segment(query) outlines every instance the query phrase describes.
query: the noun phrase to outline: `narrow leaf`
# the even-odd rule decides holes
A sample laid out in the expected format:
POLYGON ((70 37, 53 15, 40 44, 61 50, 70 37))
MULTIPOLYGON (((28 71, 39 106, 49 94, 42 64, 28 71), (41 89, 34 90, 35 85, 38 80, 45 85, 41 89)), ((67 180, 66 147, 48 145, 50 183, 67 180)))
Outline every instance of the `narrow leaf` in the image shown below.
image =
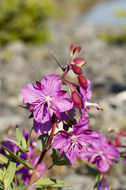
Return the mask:
POLYGON ((3 164, 1 165, 6 164, 8 163, 8 158, 3 155, 0 153, 0 164, 3 164))
POLYGON ((36 183, 33 184, 36 186, 51 187, 69 187, 75 185, 74 183, 60 180, 48 178, 41 178, 43 179, 39 179, 36 183))
POLYGON ((40 135, 38 138, 38 142, 40 150, 43 151, 48 138, 48 134, 43 134, 45 135, 40 135))
POLYGON ((24 190, 32 185, 25 185, 23 186, 18 186, 11 189, 12 190, 24 190))
POLYGON ((25 153, 26 153, 29 151, 25 148, 20 146, 22 145, 18 144, 20 143, 12 139, 7 139, 8 141, 12 142, 19 147, 20 152, 25 153))
POLYGON ((16 162, 12 161, 10 161, 7 169, 5 175, 4 180, 4 184, 5 188, 9 186, 13 180, 15 174, 16 168, 16 162))
POLYGON ((19 157, 11 151, 5 147, 3 146, 1 146, 5 149, 4 150, 8 152, 12 158, 13 158, 17 161, 18 161, 28 168, 32 170, 33 170, 33 166, 27 161, 19 157))
POLYGON ((3 172, 1 168, 0 171, 0 180, 3 181, 3 172))
POLYGON ((57 153, 55 149, 53 149, 53 152, 51 156, 54 164, 57 165, 61 165, 59 166, 64 165, 70 165, 70 162, 66 159, 65 159, 64 155, 61 155, 59 158, 58 151, 57 153))
POLYGON ((4 190, 4 187, 1 183, 0 186, 0 190, 4 190))

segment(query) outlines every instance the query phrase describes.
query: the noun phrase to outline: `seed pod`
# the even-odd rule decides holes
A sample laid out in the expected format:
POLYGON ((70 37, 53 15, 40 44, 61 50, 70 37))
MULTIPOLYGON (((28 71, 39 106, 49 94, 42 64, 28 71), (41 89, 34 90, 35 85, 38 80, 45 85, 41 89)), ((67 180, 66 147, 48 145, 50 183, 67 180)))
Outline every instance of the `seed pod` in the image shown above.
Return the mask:
POLYGON ((79 74, 78 79, 80 86, 85 88, 86 90, 88 86, 87 80, 84 76, 80 75, 79 74))
POLYGON ((72 94, 72 100, 74 104, 75 107, 79 109, 83 106, 82 105, 81 99, 79 95, 76 91, 73 91, 72 94))
POLYGON ((81 75, 83 72, 81 68, 75 65, 71 65, 73 72, 78 75, 81 75))

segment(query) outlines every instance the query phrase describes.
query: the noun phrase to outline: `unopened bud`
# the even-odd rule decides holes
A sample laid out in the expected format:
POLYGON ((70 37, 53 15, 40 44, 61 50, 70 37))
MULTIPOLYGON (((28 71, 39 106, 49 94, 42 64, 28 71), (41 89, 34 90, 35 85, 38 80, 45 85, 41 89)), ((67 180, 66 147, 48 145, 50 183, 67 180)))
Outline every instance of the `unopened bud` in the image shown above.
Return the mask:
POLYGON ((70 48, 71 55, 72 57, 76 55, 76 54, 80 52, 81 48, 80 46, 75 46, 74 48, 74 45, 71 45, 70 48))
POLYGON ((80 86, 85 88, 86 90, 88 86, 87 80, 84 76, 80 75, 79 74, 78 79, 80 86))
POLYGON ((82 105, 81 99, 79 95, 76 91, 73 91, 72 94, 72 100, 74 104, 75 107, 79 109, 83 106, 82 105))
POLYGON ((124 131, 120 131, 117 133, 121 136, 126 136, 126 132, 124 131))
POLYGON ((119 138, 117 137, 115 138, 116 146, 121 147, 122 145, 122 144, 119 138))
POLYGON ((83 72, 81 68, 75 65, 71 65, 73 72, 78 75, 81 75, 83 72))
POLYGON ((77 52, 78 53, 81 51, 81 47, 79 46, 75 46, 75 48, 73 50, 73 54, 77 52))
POLYGON ((74 47, 73 43, 70 47, 70 52, 72 52, 74 48, 74 47))
POLYGON ((73 58, 70 64, 72 65, 76 65, 81 67, 82 66, 86 64, 87 62, 85 59, 81 58, 75 58, 74 60, 73 58))

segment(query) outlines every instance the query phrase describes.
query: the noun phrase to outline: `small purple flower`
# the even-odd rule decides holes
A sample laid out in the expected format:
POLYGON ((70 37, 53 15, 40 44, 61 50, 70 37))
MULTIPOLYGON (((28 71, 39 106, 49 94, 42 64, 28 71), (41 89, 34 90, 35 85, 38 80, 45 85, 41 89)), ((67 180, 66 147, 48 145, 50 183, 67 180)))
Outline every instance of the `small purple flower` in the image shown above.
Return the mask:
POLYGON ((57 75, 51 74, 46 77, 42 79, 41 83, 37 82, 36 85, 36 86, 33 84, 29 84, 25 86, 21 89, 21 93, 23 97, 23 103, 26 104, 30 104, 30 109, 31 111, 32 109, 35 122, 34 121, 35 127, 34 125, 35 131, 38 131, 39 129, 39 135, 41 131, 41 135, 42 134, 51 129, 51 122, 50 124, 47 122, 51 121, 51 118, 54 112, 60 120, 60 115, 61 113, 69 110, 72 109, 73 105, 72 100, 66 95, 66 91, 62 90, 61 87, 62 82, 59 76, 57 75), (47 126, 47 130, 44 127, 44 132, 41 128, 43 128, 43 126, 47 126))
POLYGON ((104 136, 100 136, 100 138, 98 139, 92 144, 88 147, 88 152, 84 154, 83 151, 80 156, 81 158, 85 158, 89 160, 91 164, 92 163, 95 163, 97 167, 100 172, 104 173, 109 169, 110 165, 113 161, 113 159, 118 158, 120 156, 119 152, 115 146, 108 143, 106 138, 104 136))
POLYGON ((89 114, 88 116, 86 105, 85 106, 86 102, 87 102, 91 99, 92 95, 92 93, 90 89, 91 87, 91 83, 88 79, 87 81, 88 85, 87 89, 86 89, 82 87, 79 88, 82 101, 81 115, 83 115, 80 117, 86 118, 84 117, 89 117, 89 114))
POLYGON ((89 120, 84 118, 85 117, 81 117, 78 123, 74 125, 73 130, 74 128, 74 133, 79 134, 77 133, 81 134, 86 130, 88 130, 89 126, 89 120))
POLYGON ((84 153, 88 151, 88 147, 94 140, 98 138, 99 134, 98 132, 89 130, 86 130, 80 133, 79 132, 79 128, 77 133, 77 131, 69 132, 71 133, 61 132, 56 136, 53 142, 52 147, 56 149, 60 149, 59 156, 64 152, 66 156, 69 160, 72 165, 74 164, 75 159, 79 156, 81 152, 85 152, 84 153))
POLYGON ((97 190, 109 190, 109 186, 106 179, 105 178, 101 178, 103 179, 97 184, 97 190))

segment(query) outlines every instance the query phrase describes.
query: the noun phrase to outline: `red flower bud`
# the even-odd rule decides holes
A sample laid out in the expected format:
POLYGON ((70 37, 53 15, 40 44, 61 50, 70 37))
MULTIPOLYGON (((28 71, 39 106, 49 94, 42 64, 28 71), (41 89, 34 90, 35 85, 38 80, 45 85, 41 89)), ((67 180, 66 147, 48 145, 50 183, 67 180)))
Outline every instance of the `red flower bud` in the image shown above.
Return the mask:
POLYGON ((121 147, 122 145, 122 144, 119 138, 117 137, 115 137, 116 146, 121 147))
POLYGON ((81 99, 79 95, 76 91, 73 91, 72 94, 72 100, 74 104, 75 107, 79 109, 83 106, 82 105, 81 99))
POLYGON ((72 60, 70 64, 72 65, 76 65, 81 67, 82 66, 86 64, 87 62, 85 59, 81 58, 76 58, 72 60))
POLYGON ((87 80, 84 76, 80 75, 79 74, 78 79, 80 86, 85 88, 86 90, 88 86, 87 80))
POLYGON ((76 54, 80 52, 81 48, 80 46, 75 46, 74 48, 74 45, 71 45, 70 48, 71 56, 75 56, 76 54))
POLYGON ((126 132, 124 131, 120 131, 117 133, 121 136, 126 136, 126 132))
POLYGON ((73 54, 76 53, 76 50, 78 54, 81 50, 81 47, 79 46, 75 46, 75 48, 73 50, 73 54))
POLYGON ((81 68, 75 65, 71 65, 73 72, 78 75, 82 74, 83 72, 81 68))
POLYGON ((70 51, 73 51, 74 47, 74 45, 71 45, 70 47, 70 51))

